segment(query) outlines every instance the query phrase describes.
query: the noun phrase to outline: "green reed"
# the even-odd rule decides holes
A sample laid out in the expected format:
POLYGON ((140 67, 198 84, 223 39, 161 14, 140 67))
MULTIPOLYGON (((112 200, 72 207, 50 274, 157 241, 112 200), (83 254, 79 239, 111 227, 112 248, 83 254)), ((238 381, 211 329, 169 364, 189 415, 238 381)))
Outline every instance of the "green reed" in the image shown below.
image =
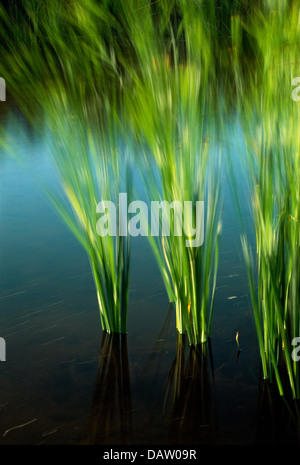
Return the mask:
MULTIPOLYGON (((282 362, 286 367, 293 395, 299 397, 299 371, 298 364, 291 359, 292 349, 291 342, 299 333, 299 297, 298 293, 300 276, 299 259, 299 177, 295 173, 299 172, 299 156, 293 142, 282 148, 283 141, 282 134, 275 135, 278 130, 278 121, 270 123, 269 129, 268 142, 265 140, 259 144, 257 152, 251 152, 258 165, 257 173, 251 172, 253 191, 252 201, 257 247, 257 258, 258 292, 255 292, 254 277, 249 267, 250 288, 263 366, 264 378, 272 378, 274 372, 282 394, 283 388, 279 372, 279 367, 282 362)), ((247 264, 250 268, 250 255, 244 239, 243 244, 247 264)), ((289 122, 280 120, 281 127, 289 122)), ((289 128, 285 125, 283 129, 289 132, 289 128)))
MULTIPOLYGON (((130 39, 135 48, 137 65, 133 67, 127 66, 130 84, 125 95, 125 106, 138 142, 137 160, 143 172, 149 199, 169 202, 178 201, 183 205, 184 201, 194 202, 190 217, 196 225, 196 201, 204 201, 205 214, 204 243, 201 247, 186 247, 187 236, 175 234, 175 215, 171 215, 168 223, 170 234, 159 238, 148 236, 163 278, 170 301, 174 303, 176 312, 176 324, 179 333, 187 333, 190 345, 195 345, 205 342, 210 335, 218 259, 218 243, 220 231, 220 216, 219 167, 212 168, 211 164, 212 158, 207 133, 205 129, 206 88, 210 59, 209 55, 210 49, 202 47, 207 39, 200 15, 186 9, 184 19, 176 31, 166 12, 159 27, 154 24, 149 5, 142 2, 135 2, 127 10, 128 24, 134 24, 130 39), (186 58, 181 58, 178 31, 185 26, 186 58), (143 9, 142 15, 138 7, 139 3, 143 9)), ((182 222, 189 220, 186 215, 182 222)))
POLYGON ((263 370, 264 379, 276 380, 281 396, 287 392, 285 380, 287 378, 293 398, 300 398, 299 376, 299 363, 292 358, 292 340, 300 335, 299 300, 300 276, 300 229, 299 225, 300 201, 299 112, 297 104, 291 98, 292 88, 291 81, 297 70, 297 44, 296 39, 299 35, 299 12, 294 6, 291 10, 282 6, 276 11, 266 9, 264 14, 259 15, 259 19, 249 27, 258 44, 259 49, 260 71, 256 80, 249 89, 249 93, 244 102, 243 126, 248 150, 247 166, 252 194, 252 207, 256 238, 257 258, 256 269, 252 261, 250 249, 244 235, 242 241, 248 270, 251 296, 263 370), (258 282, 256 287, 256 270, 258 282), (260 82, 258 90, 256 83, 260 82))
POLYGON ((39 111, 43 112, 44 104, 44 97, 52 90, 56 93, 58 99, 70 98, 74 101, 91 100, 96 92, 98 98, 105 95, 106 99, 113 95, 119 81, 116 60, 118 49, 113 33, 117 23, 114 17, 110 12, 108 4, 89 0, 66 2, 55 1, 51 2, 43 2, 39 0, 19 2, 15 7, 7 8, 0 6, 0 38, 3 48, 1 52, 0 75, 5 78, 11 101, 16 102, 27 118, 35 117, 39 111), (59 94, 63 88, 65 94, 59 94))
POLYGON ((51 131, 51 135, 49 143, 54 164, 62 192, 55 196, 51 191, 49 194, 57 210, 65 221, 84 248, 88 256, 96 288, 102 329, 108 332, 126 333, 127 322, 130 251, 130 238, 119 235, 119 223, 118 219, 115 236, 109 231, 98 232, 97 223, 100 217, 97 211, 97 204, 103 200, 108 200, 117 203, 119 192, 125 189, 130 199, 130 172, 127 162, 126 148, 122 143, 118 129, 113 117, 109 117, 107 121, 103 121, 103 114, 99 115, 99 110, 90 103, 87 108, 83 105, 82 113, 66 106, 49 109, 50 113, 45 120, 51 131))

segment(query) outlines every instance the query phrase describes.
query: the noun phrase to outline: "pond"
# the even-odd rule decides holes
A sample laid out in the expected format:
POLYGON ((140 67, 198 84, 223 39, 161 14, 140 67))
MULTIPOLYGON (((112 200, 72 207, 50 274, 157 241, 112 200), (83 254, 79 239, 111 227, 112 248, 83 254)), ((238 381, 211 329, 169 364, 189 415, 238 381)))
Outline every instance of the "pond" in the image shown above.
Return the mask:
MULTIPOLYGON (((239 223, 225 172, 223 177, 225 195, 217 287, 211 340, 196 351, 188 347, 187 342, 176 332, 174 309, 170 306, 161 277, 146 237, 133 238, 128 317, 128 334, 120 336, 104 334, 101 329, 94 284, 85 252, 50 206, 39 182, 39 178, 55 183, 49 158, 47 142, 23 127, 11 125, 8 130, 16 143, 22 159, 26 158, 25 167, 3 150, 0 158, 1 196, 1 290, 0 335, 6 342, 6 360, 0 364, 0 416, 1 420, 0 445, 140 444, 231 445, 290 443, 296 442, 295 427, 282 400, 262 383, 259 353, 240 242, 239 223), (238 332, 241 351, 237 351, 236 332, 238 332), (270 409, 271 401, 276 405, 275 413, 270 409)), ((242 139, 238 132, 233 131, 229 150, 239 156, 242 139)), ((252 221, 245 203, 245 217, 251 238, 252 221)), ((239 177, 240 194, 248 198, 243 178, 239 177)))

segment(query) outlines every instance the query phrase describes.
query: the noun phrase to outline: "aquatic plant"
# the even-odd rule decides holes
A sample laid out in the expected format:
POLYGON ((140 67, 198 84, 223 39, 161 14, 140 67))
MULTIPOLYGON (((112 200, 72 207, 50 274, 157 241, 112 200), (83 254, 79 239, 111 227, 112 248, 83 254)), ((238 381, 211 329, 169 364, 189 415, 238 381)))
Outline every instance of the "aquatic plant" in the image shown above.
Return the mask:
POLYGON ((48 192, 57 210, 65 221, 84 248, 89 259, 96 287, 100 313, 100 317, 103 330, 109 332, 126 332, 127 322, 130 249, 130 237, 119 234, 119 228, 122 218, 118 218, 115 234, 111 234, 109 230, 98 232, 97 227, 100 212, 105 213, 105 209, 99 208, 99 204, 104 200, 117 202, 119 192, 125 189, 130 200, 130 170, 126 154, 127 147, 123 145, 115 118, 111 114, 105 118, 103 109, 99 115, 99 107, 95 96, 94 104, 90 102, 86 105, 82 103, 82 111, 65 104, 49 107, 49 113, 44 119, 51 132, 49 143, 52 157, 62 192, 58 193, 48 192))
POLYGON ((129 24, 133 25, 130 39, 135 48, 137 67, 132 67, 126 64, 131 83, 124 92, 124 104, 135 135, 138 147, 137 160, 144 176, 148 198, 171 203, 189 201, 193 203, 193 210, 182 221, 187 223, 191 220, 196 223, 196 201, 204 201, 205 209, 205 225, 199 225, 204 231, 204 244, 200 247, 188 247, 185 242, 189 235, 176 235, 176 214, 170 215, 168 222, 170 234, 160 237, 148 236, 160 270, 170 301, 174 303, 176 314, 176 325, 179 333, 187 333, 190 345, 195 345, 206 342, 210 334, 218 260, 218 243, 220 232, 220 167, 218 163, 213 167, 212 149, 208 149, 210 132, 204 129, 210 125, 205 118, 206 104, 206 87, 210 62, 209 47, 205 48, 204 43, 208 40, 201 17, 188 8, 184 12, 184 18, 178 28, 185 28, 185 59, 180 54, 179 39, 167 15, 163 16, 160 24, 154 24, 149 5, 143 5, 143 16, 139 12, 136 2, 129 2, 126 11, 129 24), (162 40, 167 33, 169 41, 162 40), (147 42, 143 39, 147 36, 147 42))
POLYGON ((282 4, 278 11, 266 9, 265 14, 261 13, 251 27, 251 32, 256 39, 259 47, 260 72, 259 79, 261 83, 258 91, 254 81, 244 102, 243 125, 247 148, 247 166, 252 194, 252 207, 256 238, 257 260, 255 269, 249 247, 244 233, 242 240, 249 276, 250 290, 259 345, 264 379, 276 380, 281 396, 287 392, 283 378, 287 377, 293 398, 300 398, 300 380, 299 363, 292 358, 292 340, 300 335, 299 300, 300 276, 300 251, 299 202, 300 198, 299 115, 299 109, 291 97, 292 89, 291 82, 295 67, 297 53, 296 38, 299 34, 299 12, 295 6, 290 9, 282 4), (255 275, 257 269, 257 287, 255 275))

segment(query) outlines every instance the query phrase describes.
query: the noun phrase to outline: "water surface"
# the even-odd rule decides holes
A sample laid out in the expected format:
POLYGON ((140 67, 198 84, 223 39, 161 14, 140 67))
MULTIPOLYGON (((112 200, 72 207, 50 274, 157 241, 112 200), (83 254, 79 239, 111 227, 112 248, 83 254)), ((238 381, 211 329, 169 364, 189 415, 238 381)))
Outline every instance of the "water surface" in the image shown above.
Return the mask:
MULTIPOLYGON (((84 251, 51 207, 39 182, 55 183, 46 141, 22 127, 12 125, 9 130, 21 158, 26 159, 25 167, 3 150, 0 159, 1 196, 1 285, 0 336, 6 339, 7 361, 0 364, 0 444, 240 444, 271 443, 278 439, 277 423, 270 427, 268 402, 263 410, 266 394, 262 389, 259 356, 239 238, 239 224, 225 172, 223 182, 225 195, 218 281, 211 340, 197 351, 191 349, 176 333, 174 310, 170 307, 160 275, 146 238, 133 238, 128 325, 128 335, 110 337, 102 333, 94 285, 87 258, 84 251), (238 353, 235 339, 238 330, 242 352, 238 353)), ((233 130, 230 142, 230 152, 238 162, 242 145, 242 136, 233 130)), ((295 439, 293 427, 279 436, 283 442, 295 439)), ((239 176, 239 188, 246 201, 248 197, 244 180, 239 176)), ((251 220, 245 203, 245 220, 252 238, 251 220)), ((281 408, 275 417, 282 420, 281 408)))

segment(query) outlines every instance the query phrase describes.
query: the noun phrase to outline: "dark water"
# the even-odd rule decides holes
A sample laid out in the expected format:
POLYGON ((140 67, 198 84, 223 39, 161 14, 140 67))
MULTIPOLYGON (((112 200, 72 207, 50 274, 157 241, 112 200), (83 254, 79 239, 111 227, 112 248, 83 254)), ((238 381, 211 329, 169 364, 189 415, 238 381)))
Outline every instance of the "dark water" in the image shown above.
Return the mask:
MULTIPOLYGON (((128 326, 128 334, 123 337, 102 334, 93 281, 85 253, 49 205, 36 178, 37 174, 51 183, 53 179, 45 143, 37 138, 28 139, 13 126, 10 131, 21 155, 29 161, 25 168, 3 151, 0 160, 1 182, 1 284, 0 336, 6 340, 6 362, 0 363, 0 444, 209 444, 272 444, 279 440, 286 444, 295 441, 295 426, 286 408, 273 392, 268 391, 261 380, 259 355, 239 240, 239 226, 230 194, 229 184, 224 180, 225 194, 218 283, 211 341, 195 352, 176 334, 174 310, 170 306, 155 262, 145 237, 133 239, 128 326), (237 330, 242 351, 238 353, 235 339, 237 330)), ((238 135, 233 135, 231 149, 242 143, 238 135)), ((251 223, 245 208, 245 218, 251 233, 251 223)), ((245 188, 242 180, 239 188, 245 188)))

